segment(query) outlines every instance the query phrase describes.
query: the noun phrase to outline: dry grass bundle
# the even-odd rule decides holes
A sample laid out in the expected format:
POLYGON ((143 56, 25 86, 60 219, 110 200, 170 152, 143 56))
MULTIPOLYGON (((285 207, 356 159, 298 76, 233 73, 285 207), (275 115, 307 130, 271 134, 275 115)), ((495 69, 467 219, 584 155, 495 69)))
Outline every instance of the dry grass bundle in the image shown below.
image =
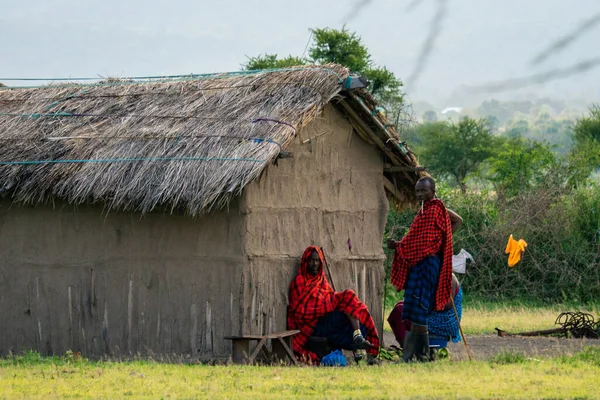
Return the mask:
POLYGON ((146 82, 111 81, 95 84, 56 84, 41 88, 0 90, 0 190, 18 202, 36 205, 57 196, 75 204, 91 201, 104 204, 110 209, 150 212, 158 206, 184 210, 187 214, 196 215, 221 207, 264 169, 294 137, 296 130, 313 120, 325 104, 342 89, 339 81, 349 74, 345 68, 335 65, 325 65, 287 70, 235 75, 216 75, 209 78, 146 82))

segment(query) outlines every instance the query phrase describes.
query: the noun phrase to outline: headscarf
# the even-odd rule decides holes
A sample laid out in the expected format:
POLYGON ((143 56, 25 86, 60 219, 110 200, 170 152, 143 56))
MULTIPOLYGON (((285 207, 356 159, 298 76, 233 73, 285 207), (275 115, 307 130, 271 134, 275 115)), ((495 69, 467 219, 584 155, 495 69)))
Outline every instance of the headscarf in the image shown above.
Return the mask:
POLYGON ((289 310, 289 314, 295 315, 303 319, 311 319, 320 317, 335 309, 335 293, 325 276, 323 268, 325 263, 324 255, 321 249, 315 246, 310 246, 304 252, 302 256, 299 272, 290 286, 289 310), (313 252, 317 253, 321 262, 321 266, 315 276, 311 275, 307 270, 309 258, 313 252))

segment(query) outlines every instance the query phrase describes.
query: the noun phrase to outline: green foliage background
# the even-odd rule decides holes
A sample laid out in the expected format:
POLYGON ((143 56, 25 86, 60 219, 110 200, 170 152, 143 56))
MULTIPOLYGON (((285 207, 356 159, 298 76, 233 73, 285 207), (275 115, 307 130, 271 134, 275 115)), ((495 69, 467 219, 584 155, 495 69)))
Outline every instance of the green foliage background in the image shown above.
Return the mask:
MULTIPOLYGON (((504 102, 493 99, 485 101, 475 108, 440 115, 432 105, 420 104, 423 122, 405 126, 397 123, 405 107, 401 81, 384 66, 374 65, 370 53, 358 35, 344 28, 340 30, 328 28, 313 29, 304 55, 279 58, 275 53, 250 57, 242 67, 249 70, 272 68, 283 68, 310 63, 319 64, 338 63, 369 79, 369 90, 388 113, 388 118, 394 120, 404 139, 438 182, 438 196, 463 217, 463 226, 455 235, 455 253, 464 248, 476 257, 476 263, 468 268, 463 284, 468 295, 486 298, 520 298, 548 302, 590 302, 600 298, 600 190, 595 173, 600 166, 600 106, 594 106, 583 116, 567 108, 563 102, 550 99, 504 102), (515 268, 509 268, 504 250, 510 234, 527 241, 528 247, 521 262, 515 268)), ((389 236, 399 240, 405 233, 414 217, 414 210, 389 213, 384 242, 389 236)), ((387 306, 393 305, 399 295, 387 282, 385 293, 387 306)), ((391 268, 392 253, 384 247, 387 257, 385 265, 388 276, 391 268)))

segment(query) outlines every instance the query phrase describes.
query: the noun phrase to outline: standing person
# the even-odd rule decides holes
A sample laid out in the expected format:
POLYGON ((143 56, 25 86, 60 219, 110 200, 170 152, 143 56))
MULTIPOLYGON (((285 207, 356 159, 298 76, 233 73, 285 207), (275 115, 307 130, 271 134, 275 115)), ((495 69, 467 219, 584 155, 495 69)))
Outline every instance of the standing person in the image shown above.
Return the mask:
MULTIPOLYGON (((455 315, 454 311, 454 307, 451 301, 447 303, 442 311, 435 311, 428 317, 428 332, 430 336, 430 340, 433 338, 439 341, 448 341, 457 342, 461 341, 459 322, 462 317, 462 308, 463 292, 459 280, 453 272, 452 290, 451 292, 454 298, 454 302, 457 312, 455 315), (456 316, 458 314, 458 321, 456 316)), ((403 344, 405 339, 406 334, 411 328, 411 322, 402 318, 402 313, 404 302, 400 301, 395 306, 388 318, 389 324, 399 344, 403 344)))
POLYGON ((429 361, 429 345, 428 320, 433 311, 442 311, 451 299, 452 283, 452 261, 453 249, 452 240, 453 224, 456 230, 462 219, 453 212, 453 222, 443 202, 435 197, 435 181, 429 177, 424 177, 417 182, 415 188, 416 196, 421 206, 410 227, 408 232, 400 242, 389 238, 387 247, 395 250, 392 267, 391 282, 398 290, 404 290, 404 306, 402 312, 402 319, 410 321, 411 330, 406 333, 403 348, 403 360, 408 363, 414 356, 420 361, 429 361))

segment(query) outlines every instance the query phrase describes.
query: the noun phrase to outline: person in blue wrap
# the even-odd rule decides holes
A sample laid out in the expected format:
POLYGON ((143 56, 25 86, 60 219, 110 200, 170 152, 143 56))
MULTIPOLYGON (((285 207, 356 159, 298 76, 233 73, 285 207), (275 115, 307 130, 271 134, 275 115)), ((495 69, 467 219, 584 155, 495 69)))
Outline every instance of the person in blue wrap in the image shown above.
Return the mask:
MULTIPOLYGON (((435 311, 430 315, 428 328, 430 337, 432 343, 441 343, 443 348, 448 341, 457 342, 461 341, 460 329, 458 321, 462 318, 462 311, 463 293, 462 288, 455 274, 452 274, 452 294, 459 320, 457 320, 451 300, 445 304, 443 310, 435 311)), ((402 314, 404 302, 400 301, 396 305, 387 319, 397 340, 400 344, 404 343, 406 332, 410 330, 412 326, 409 320, 402 319, 402 314)))
POLYGON ((429 320, 429 331, 431 339, 451 340, 453 342, 457 342, 461 341, 459 323, 456 316, 458 314, 459 321, 462 317, 462 307, 463 293, 462 288, 455 274, 452 274, 452 294, 457 313, 455 314, 453 306, 451 301, 447 303, 442 311, 437 311, 432 313, 429 320))

